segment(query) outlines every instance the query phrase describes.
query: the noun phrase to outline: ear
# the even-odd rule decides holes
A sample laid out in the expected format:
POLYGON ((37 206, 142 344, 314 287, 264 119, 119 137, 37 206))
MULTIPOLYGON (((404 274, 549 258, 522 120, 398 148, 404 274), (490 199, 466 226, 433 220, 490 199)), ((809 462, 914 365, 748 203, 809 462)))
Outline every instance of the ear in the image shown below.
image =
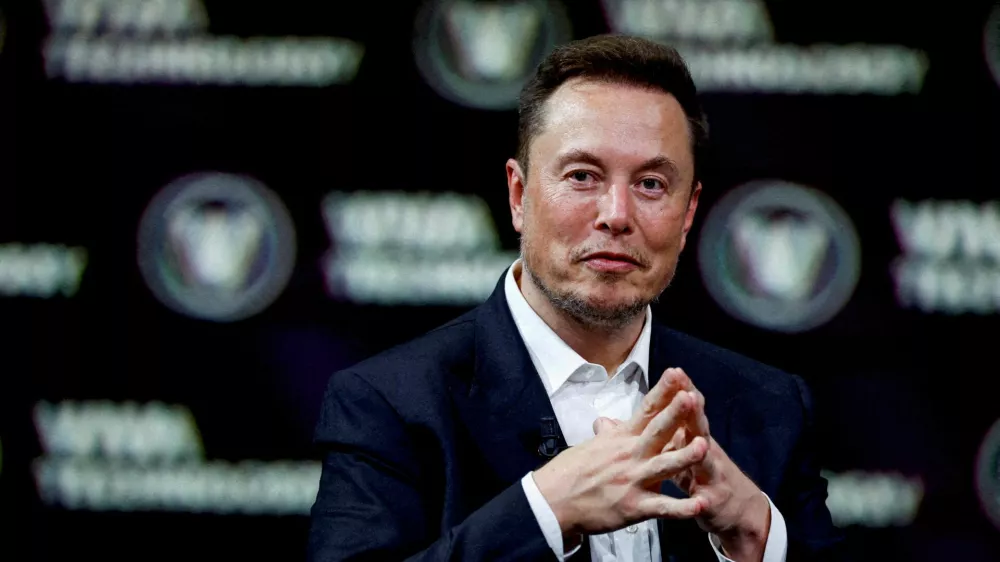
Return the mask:
POLYGON ((512 220, 512 224, 516 232, 522 233, 524 209, 524 200, 527 178, 524 174, 520 165, 515 159, 512 158, 507 160, 506 168, 509 202, 512 220))
POLYGON ((684 250, 687 235, 692 226, 702 187, 701 183, 697 182, 693 187, 690 195, 688 204, 682 229, 680 250, 684 250))

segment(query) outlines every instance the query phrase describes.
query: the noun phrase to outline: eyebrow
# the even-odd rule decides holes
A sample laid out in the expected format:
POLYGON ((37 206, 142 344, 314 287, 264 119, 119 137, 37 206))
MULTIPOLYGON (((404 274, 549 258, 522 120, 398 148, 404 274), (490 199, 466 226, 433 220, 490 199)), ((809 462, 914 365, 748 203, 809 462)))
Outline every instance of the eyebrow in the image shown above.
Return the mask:
MULTIPOLYGON (((604 167, 604 162, 596 155, 583 149, 576 149, 568 152, 558 158, 557 164, 560 169, 571 163, 577 162, 590 164, 599 167, 604 167)), ((636 171, 648 171, 666 168, 666 173, 673 179, 680 178, 680 172, 676 163, 671 159, 663 155, 659 155, 645 161, 638 167, 636 171)))

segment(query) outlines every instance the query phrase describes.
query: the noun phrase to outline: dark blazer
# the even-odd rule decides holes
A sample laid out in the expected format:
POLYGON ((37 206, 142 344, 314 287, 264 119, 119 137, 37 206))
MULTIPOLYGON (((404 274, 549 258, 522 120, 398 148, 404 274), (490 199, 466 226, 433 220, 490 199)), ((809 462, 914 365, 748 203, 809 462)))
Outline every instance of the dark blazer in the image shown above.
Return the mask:
MULTIPOLYGON (((417 339, 380 354, 330 377, 314 439, 325 455, 319 492, 313 508, 308 552, 310 561, 372 560, 554 560, 525 496, 519 479, 546 461, 539 453, 541 419, 555 414, 507 306, 503 277, 486 303, 417 339)), ((799 378, 654 323, 651 331, 649 386, 653 386, 667 367, 682 367, 704 395, 712 435, 734 461, 770 497, 785 519, 789 538, 788 561, 824 559, 841 540, 825 505, 826 484, 815 461, 810 398, 804 382, 799 378)), ((691 520, 659 520, 660 543, 664 561, 717 561, 705 533, 691 520)), ((588 562, 591 556, 586 546, 569 560, 588 562)), ((663 493, 684 497, 672 483, 664 484, 663 493)))

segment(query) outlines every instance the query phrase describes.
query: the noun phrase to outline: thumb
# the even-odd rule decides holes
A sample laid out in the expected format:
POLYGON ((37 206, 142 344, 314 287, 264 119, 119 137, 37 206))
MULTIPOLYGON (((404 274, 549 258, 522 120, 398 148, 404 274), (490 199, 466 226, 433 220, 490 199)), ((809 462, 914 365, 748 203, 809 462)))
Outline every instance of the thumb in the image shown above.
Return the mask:
POLYGON ((593 426, 594 434, 597 435, 606 432, 612 431, 621 425, 621 422, 605 417, 599 417, 594 421, 593 426))

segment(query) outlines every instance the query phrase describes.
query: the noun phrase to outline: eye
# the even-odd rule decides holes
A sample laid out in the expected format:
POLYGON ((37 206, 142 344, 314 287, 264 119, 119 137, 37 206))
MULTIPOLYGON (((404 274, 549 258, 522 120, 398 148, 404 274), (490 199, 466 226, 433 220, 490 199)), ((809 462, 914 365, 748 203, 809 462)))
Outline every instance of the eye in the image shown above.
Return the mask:
POLYGON ((569 176, 572 180, 579 182, 585 182, 594 176, 589 172, 581 170, 576 170, 578 171, 571 172, 569 176))
POLYGON ((645 178, 640 181, 641 188, 642 186, 644 189, 655 190, 666 190, 666 185, 662 180, 655 178, 645 178))

